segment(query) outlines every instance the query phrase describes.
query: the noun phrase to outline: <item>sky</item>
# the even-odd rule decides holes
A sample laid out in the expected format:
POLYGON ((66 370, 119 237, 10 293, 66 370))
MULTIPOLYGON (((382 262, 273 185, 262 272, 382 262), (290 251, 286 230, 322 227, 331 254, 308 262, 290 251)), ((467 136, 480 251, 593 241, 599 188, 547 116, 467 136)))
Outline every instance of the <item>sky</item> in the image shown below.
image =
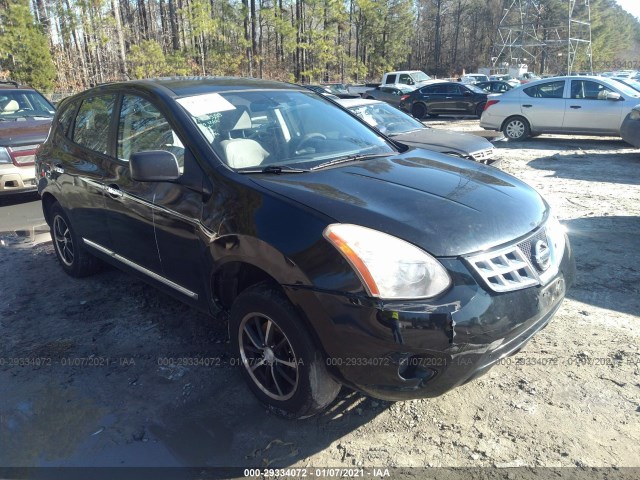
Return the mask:
POLYGON ((633 15, 640 18, 640 0, 617 0, 617 3, 633 15))

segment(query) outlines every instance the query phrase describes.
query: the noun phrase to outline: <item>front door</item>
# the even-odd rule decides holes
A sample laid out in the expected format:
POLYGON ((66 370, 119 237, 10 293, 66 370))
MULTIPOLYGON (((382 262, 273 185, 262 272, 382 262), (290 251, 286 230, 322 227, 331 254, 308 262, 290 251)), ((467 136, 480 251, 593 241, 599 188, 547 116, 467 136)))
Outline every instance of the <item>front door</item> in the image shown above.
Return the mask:
POLYGON ((614 135, 619 135, 622 114, 623 102, 606 98, 613 91, 603 84, 592 80, 571 80, 570 98, 567 102, 564 117, 564 130, 588 133, 592 132, 607 133, 614 135))

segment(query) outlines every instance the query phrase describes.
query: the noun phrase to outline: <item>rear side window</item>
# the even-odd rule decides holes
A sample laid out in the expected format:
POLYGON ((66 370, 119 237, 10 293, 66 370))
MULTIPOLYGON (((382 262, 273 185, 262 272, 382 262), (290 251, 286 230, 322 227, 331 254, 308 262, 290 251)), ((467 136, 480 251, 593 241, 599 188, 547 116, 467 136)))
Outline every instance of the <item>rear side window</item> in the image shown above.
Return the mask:
POLYGON ((565 84, 565 80, 559 81, 549 82, 529 87, 524 89, 524 92, 529 96, 535 98, 563 98, 563 93, 565 84))
POLYGON ((108 145, 109 127, 115 103, 115 95, 105 95, 85 99, 82 103, 75 118, 73 137, 74 142, 91 150, 108 155, 108 145))
POLYGON ((397 75, 393 74, 394 75, 388 75, 387 78, 386 82, 387 84, 391 84, 396 83, 396 79, 397 75))
POLYGON ((69 132, 69 128, 73 119, 77 107, 77 103, 73 102, 65 106, 63 110, 58 114, 57 121, 59 126, 60 132, 64 135, 68 135, 72 132, 69 132))

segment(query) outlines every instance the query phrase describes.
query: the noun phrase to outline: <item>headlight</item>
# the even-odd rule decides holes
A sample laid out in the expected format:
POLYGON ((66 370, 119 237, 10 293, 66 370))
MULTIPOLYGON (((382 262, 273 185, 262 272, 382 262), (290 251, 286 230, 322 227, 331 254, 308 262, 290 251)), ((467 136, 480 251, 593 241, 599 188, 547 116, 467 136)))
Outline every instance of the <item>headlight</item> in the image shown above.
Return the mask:
POLYGON ((630 112, 630 119, 633 120, 640 120, 640 110, 634 109, 630 112))
POLYGON ((353 224, 332 224, 325 229, 323 234, 328 241, 333 244, 351 265, 357 273, 371 296, 387 299, 406 299, 434 297, 447 289, 451 282, 449 275, 441 264, 432 256, 415 246, 403 240, 375 230, 353 224))
POLYGON ((5 163, 11 164, 12 162, 11 158, 6 148, 2 147, 0 147, 0 164, 7 164, 5 163))
POLYGON ((551 214, 547 222, 546 227, 547 238, 552 245, 551 252, 551 260, 553 265, 559 265, 564 253, 565 245, 565 237, 566 229, 558 220, 555 215, 551 214))

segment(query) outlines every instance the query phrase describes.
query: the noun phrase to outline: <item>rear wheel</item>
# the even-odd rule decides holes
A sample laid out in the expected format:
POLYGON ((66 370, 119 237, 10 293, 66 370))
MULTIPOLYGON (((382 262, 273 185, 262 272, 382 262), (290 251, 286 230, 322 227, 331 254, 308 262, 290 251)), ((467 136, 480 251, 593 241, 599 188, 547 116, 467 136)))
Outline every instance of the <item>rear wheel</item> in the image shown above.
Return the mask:
POLYGON ((82 277, 90 275, 100 270, 101 262, 96 258, 86 251, 81 238, 79 238, 72 226, 67 215, 59 203, 55 202, 50 206, 51 230, 51 235, 57 257, 64 271, 72 277, 82 277))
POLYGON ((506 121, 503 127, 503 132, 506 137, 510 140, 518 141, 527 139, 531 133, 530 127, 528 122, 525 118, 521 117, 512 117, 506 121))
POLYGON ((427 114, 427 110, 426 106, 420 103, 418 103, 413 105, 411 110, 412 116, 419 120, 423 119, 426 114, 427 114))
POLYGON ((275 413, 288 418, 304 418, 320 412, 334 400, 341 387, 328 373, 323 356, 315 346, 302 320, 286 297, 277 289, 266 283, 261 283, 242 292, 233 304, 230 314, 230 329, 232 341, 242 373, 252 392, 275 413))

